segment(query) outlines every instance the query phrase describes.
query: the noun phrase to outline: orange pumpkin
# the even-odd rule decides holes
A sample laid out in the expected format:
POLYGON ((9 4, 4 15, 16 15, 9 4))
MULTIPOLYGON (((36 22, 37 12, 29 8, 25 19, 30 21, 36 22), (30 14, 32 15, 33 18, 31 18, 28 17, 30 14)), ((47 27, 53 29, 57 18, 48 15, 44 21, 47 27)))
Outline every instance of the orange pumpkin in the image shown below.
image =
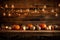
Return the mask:
POLYGON ((43 23, 43 24, 38 25, 42 28, 46 28, 47 27, 46 24, 43 23))
POLYGON ((29 27, 33 27, 33 25, 31 24, 26 25, 29 27))
POLYGON ((18 25, 14 25, 13 24, 12 29, 19 30, 20 28, 20 26, 18 25))

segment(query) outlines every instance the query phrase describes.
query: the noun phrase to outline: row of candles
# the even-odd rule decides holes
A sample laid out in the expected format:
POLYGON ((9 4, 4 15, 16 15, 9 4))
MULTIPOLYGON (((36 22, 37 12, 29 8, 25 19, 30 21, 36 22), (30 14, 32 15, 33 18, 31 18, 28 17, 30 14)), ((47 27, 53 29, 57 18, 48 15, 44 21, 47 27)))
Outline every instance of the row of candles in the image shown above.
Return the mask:
POLYGON ((57 25, 47 25, 43 23, 44 24, 39 24, 33 25, 33 24, 21 25, 16 24, 8 26, 9 25, 1 25, 1 29, 4 30, 54 30, 59 29, 59 26, 57 25))
MULTIPOLYGON (((45 4, 43 7, 42 5, 42 11, 44 12, 47 7, 45 4)), ((12 4, 11 7, 13 10, 15 8, 14 4, 12 4)), ((53 6, 51 12, 55 12, 55 10, 53 8, 53 6)), ((9 8, 7 4, 6 3, 5 8, 9 8)), ((31 10, 27 9, 26 11, 29 12, 31 10)), ((58 6, 60 7, 60 3, 58 6)), ((22 10, 19 11, 24 12, 22 10)), ((39 10, 39 7, 35 7, 38 8, 39 10)), ((37 12, 37 10, 34 11, 37 12)), ((2 6, 1 8, 3 8, 2 6)), ((57 10, 56 9, 56 11, 57 11, 57 10)))
POLYGON ((33 10, 29 10, 29 9, 24 10, 20 9, 21 10, 17 10, 11 9, 13 10, 8 10, 7 12, 7 10, 1 14, 3 14, 3 16, 9 15, 7 16, 11 16, 15 14, 16 15, 21 16, 21 14, 25 14, 23 15, 25 16, 29 14, 34 14, 32 15, 37 14, 40 16, 39 14, 49 14, 49 16, 52 12, 55 16, 58 16, 58 13, 56 11, 55 13, 53 9, 52 8, 51 12, 49 12, 44 9, 41 10, 43 11, 36 10, 38 9, 33 10))
POLYGON ((23 17, 28 16, 39 16, 43 15, 44 16, 45 15, 46 16, 50 15, 50 16, 54 15, 52 16, 58 17, 60 15, 58 13, 52 14, 53 15, 47 14, 40 14, 34 13, 36 14, 28 13, 21 13, 23 14, 19 13, 3 13, 2 16, 8 16, 9 17, 16 16, 20 17, 18 16, 22 17, 23 15, 23 17))
MULTIPOLYGON (((5 12, 3 12, 3 16, 6 16, 6 12, 8 12, 8 16, 11 16, 12 14, 12 12, 10 11, 16 12, 17 12, 17 13, 18 15, 19 16, 22 14, 18 14, 19 13, 27 12, 24 14, 27 15, 27 13, 42 13, 40 12, 47 14, 45 13, 50 13, 48 14, 53 13, 54 13, 56 17, 57 16, 58 16, 57 10, 58 12, 59 9, 58 8, 54 9, 52 6, 52 9, 48 10, 50 9, 47 10, 47 6, 45 5, 42 6, 44 7, 40 10, 37 6, 38 10, 36 9, 33 10, 32 8, 32 12, 29 8, 24 10, 23 9, 15 10, 14 11, 15 5, 13 3, 11 6, 12 9, 10 10, 5 10, 5 12)), ((9 8, 9 7, 6 3, 5 8, 9 8)), ((60 4, 57 5, 60 7, 60 4)), ((3 8, 2 6, 1 8, 3 8)))
MULTIPOLYGON (((8 4, 5 4, 5 8, 9 8, 8 4)), ((13 4, 12 3, 11 8, 15 8, 15 5, 13 4)), ((43 8, 47 8, 46 4, 45 6, 44 4, 43 8)), ((58 7, 60 7, 60 3, 59 2, 58 7)))

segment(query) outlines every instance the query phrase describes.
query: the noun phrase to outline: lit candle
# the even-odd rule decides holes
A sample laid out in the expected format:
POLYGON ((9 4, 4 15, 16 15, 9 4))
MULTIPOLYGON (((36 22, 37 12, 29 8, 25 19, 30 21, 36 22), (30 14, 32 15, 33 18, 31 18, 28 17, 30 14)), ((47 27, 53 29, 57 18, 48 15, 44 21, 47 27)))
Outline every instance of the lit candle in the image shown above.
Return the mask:
POLYGON ((60 3, 58 5, 60 8, 60 3))
POLYGON ((38 25, 36 25, 39 31, 40 29, 41 31, 41 27, 38 25))
POLYGON ((11 16, 10 12, 8 15, 9 16, 11 16))
POLYGON ((29 12, 29 9, 26 9, 27 12, 29 12))
POLYGON ((12 3, 11 7, 14 8, 14 5, 12 3))
POLYGON ((51 30, 52 25, 50 25, 49 24, 48 29, 51 30))
POLYGON ((21 8, 20 11, 21 12, 23 12, 21 8))
POLYGON ((46 9, 42 9, 43 13, 45 10, 46 9))
POLYGON ((6 16, 6 13, 3 13, 3 16, 6 16))
POLYGON ((13 27, 9 27, 10 31, 12 28, 13 27))
POLYGON ((58 15, 56 12, 55 16, 57 17, 58 15))
POLYGON ((18 14, 19 17, 21 14, 18 14))
POLYGON ((27 16, 29 14, 25 13, 24 12, 24 16, 27 16))
POLYGON ((35 28, 37 27, 33 26, 33 30, 37 29, 35 28))
POLYGON ((52 12, 54 12, 53 8, 51 11, 52 12))
POLYGON ((6 3, 5 8, 8 8, 8 5, 6 3))
POLYGON ((22 25, 23 30, 26 30, 26 26, 24 25, 22 25))
POLYGON ((35 10, 35 14, 37 12, 36 8, 35 10))
POLYGON ((6 29, 8 29, 8 26, 6 26, 6 29))
POLYGON ((46 5, 44 5, 44 8, 46 8, 46 5))
POLYGON ((26 27, 24 25, 23 30, 26 30, 26 27))

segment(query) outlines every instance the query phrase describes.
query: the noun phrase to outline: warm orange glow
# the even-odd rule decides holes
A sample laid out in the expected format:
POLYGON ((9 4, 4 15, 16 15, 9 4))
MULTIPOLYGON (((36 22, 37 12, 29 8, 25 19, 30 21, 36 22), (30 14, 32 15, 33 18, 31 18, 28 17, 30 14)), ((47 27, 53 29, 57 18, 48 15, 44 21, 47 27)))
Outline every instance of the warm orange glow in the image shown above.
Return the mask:
POLYGON ((37 12, 36 8, 35 10, 35 14, 37 12))
POLYGON ((11 27, 7 28, 11 30, 13 28, 11 27))
POLYGON ((33 25, 31 24, 26 25, 29 27, 33 27, 33 25))
POLYGON ((51 12, 54 12, 54 9, 52 9, 51 12))
POLYGON ((8 8, 8 5, 6 3, 5 8, 8 8))
POLYGON ((44 8, 46 8, 46 5, 44 5, 44 8))
POLYGON ((49 25, 48 28, 48 30, 51 30, 52 26, 53 25, 49 25))
POLYGON ((12 3, 11 7, 14 8, 15 7, 12 3))
POLYGON ((55 16, 57 17, 58 15, 56 12, 55 16))
POLYGON ((48 26, 44 23, 39 25, 41 28, 46 28, 48 26))
POLYGON ((37 29, 35 28, 37 27, 33 26, 33 30, 37 29))
POLYGON ((58 5, 60 8, 60 3, 58 5))
POLYGON ((16 30, 19 30, 20 28, 20 26, 18 25, 13 25, 12 28, 16 30))
POLYGON ((31 10, 27 9, 25 10, 28 12, 31 10))
POLYGON ((42 9, 43 13, 45 10, 46 9, 42 9))
POLYGON ((6 13, 3 13, 3 16, 6 16, 6 13))
POLYGON ((8 26, 6 26, 6 29, 8 29, 8 26))
POLYGON ((18 14, 19 17, 21 14, 18 14))
POLYGON ((28 14, 29 13, 24 13, 24 16, 27 16, 28 14))
POLYGON ((23 30, 26 30, 26 27, 24 25, 23 30))
POLYGON ((20 11, 21 12, 23 12, 21 8, 20 11))
POLYGON ((8 15, 9 16, 11 16, 10 12, 8 15))

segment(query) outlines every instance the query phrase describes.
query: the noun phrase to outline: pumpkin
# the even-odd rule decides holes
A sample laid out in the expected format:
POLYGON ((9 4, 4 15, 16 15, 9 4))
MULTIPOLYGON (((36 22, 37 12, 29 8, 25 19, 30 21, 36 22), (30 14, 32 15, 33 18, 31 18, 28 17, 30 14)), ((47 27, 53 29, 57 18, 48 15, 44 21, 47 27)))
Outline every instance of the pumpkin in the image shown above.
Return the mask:
POLYGON ((43 23, 43 24, 38 25, 42 28, 46 28, 47 27, 46 24, 43 23))
POLYGON ((31 24, 26 25, 29 27, 33 27, 33 25, 31 24))
POLYGON ((14 25, 13 24, 12 29, 19 30, 20 28, 20 26, 18 25, 14 25))

